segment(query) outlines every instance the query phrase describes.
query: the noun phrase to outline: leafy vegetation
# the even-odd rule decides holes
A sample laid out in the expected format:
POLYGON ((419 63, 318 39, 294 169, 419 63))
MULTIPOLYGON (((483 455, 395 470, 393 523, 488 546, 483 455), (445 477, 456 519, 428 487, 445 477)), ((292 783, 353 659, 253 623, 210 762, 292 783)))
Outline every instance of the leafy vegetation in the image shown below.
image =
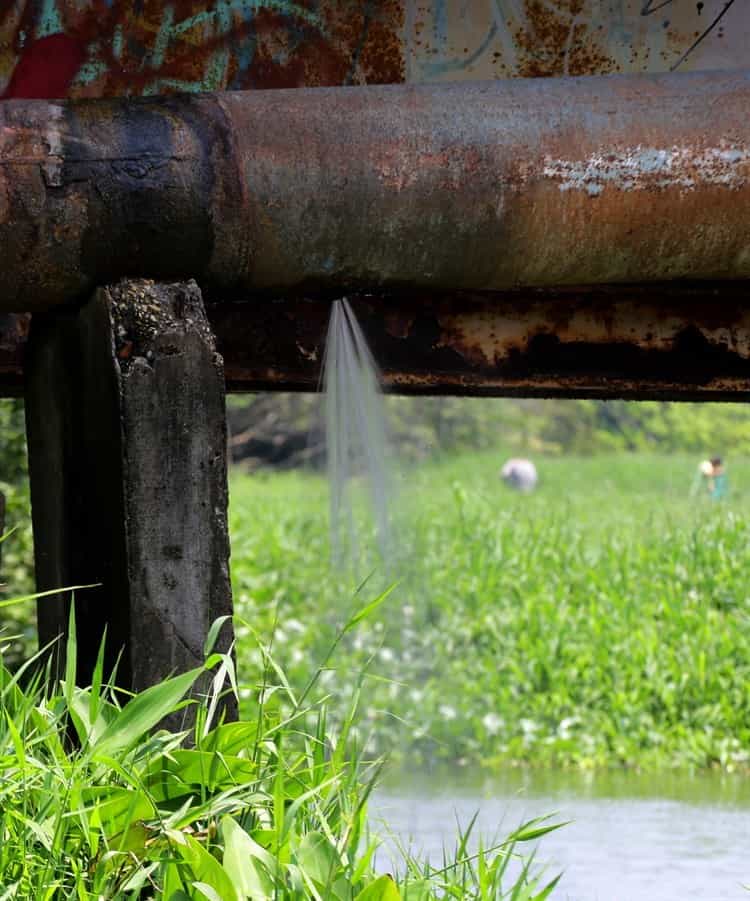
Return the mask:
MULTIPOLYGON (((0 399, 0 493, 5 497, 5 538, 0 538, 0 553, 2 557, 0 569, 0 601, 3 596, 3 583, 11 584, 17 592, 27 593, 33 590, 32 533, 27 464, 25 427, 23 404, 20 399, 0 399)), ((4 657, 6 665, 16 667, 34 651, 36 642, 34 620, 28 607, 12 605, 1 612, 0 623, 7 626, 8 633, 16 636, 7 649, 4 657)))
MULTIPOLYGON (((383 762, 366 760, 354 737, 356 705, 352 704, 340 730, 331 729, 325 703, 309 699, 319 673, 308 679, 307 690, 296 694, 264 645, 258 646, 259 658, 242 722, 228 723, 215 719, 224 682, 234 683, 232 659, 211 652, 209 635, 206 665, 151 687, 122 706, 109 684, 104 683, 100 659, 91 688, 77 688, 71 664, 60 686, 50 686, 39 664, 28 664, 14 675, 0 662, 0 888, 3 899, 164 899, 168 901, 281 901, 304 898, 337 901, 425 901, 446 897, 531 900, 547 898, 557 881, 541 886, 528 859, 511 879, 507 869, 520 843, 534 841, 554 827, 540 821, 527 822, 493 850, 468 851, 469 828, 460 841, 457 856, 438 869, 407 855, 395 877, 377 872, 374 862, 378 841, 367 832, 367 803, 383 762), (165 715, 181 709, 192 726, 179 734, 158 728, 165 715), (207 670, 214 674, 210 692, 204 697, 194 691, 207 670)), ((373 603, 346 624, 347 633, 378 605, 373 603)), ((75 661, 75 638, 69 639, 67 660, 75 661)))
MULTIPOLYGON (((497 479, 503 455, 470 455, 409 470, 404 477, 395 533, 398 550, 388 575, 400 581, 391 599, 362 630, 343 638, 334 665, 321 676, 319 687, 330 694, 330 715, 340 723, 354 695, 363 705, 362 737, 374 753, 389 749, 410 763, 440 759, 493 768, 512 762, 528 765, 746 768, 750 759, 750 603, 746 574, 750 568, 750 463, 729 459, 730 497, 725 503, 711 502, 694 483, 697 457, 640 454, 539 459, 540 487, 533 496, 517 496, 497 479)), ((304 682, 310 659, 318 659, 349 614, 349 584, 329 569, 325 480, 298 473, 236 475, 232 483, 233 568, 238 613, 262 632, 275 628, 274 652, 294 688, 304 682)), ((257 665, 257 654, 248 631, 239 627, 238 671, 257 665)))

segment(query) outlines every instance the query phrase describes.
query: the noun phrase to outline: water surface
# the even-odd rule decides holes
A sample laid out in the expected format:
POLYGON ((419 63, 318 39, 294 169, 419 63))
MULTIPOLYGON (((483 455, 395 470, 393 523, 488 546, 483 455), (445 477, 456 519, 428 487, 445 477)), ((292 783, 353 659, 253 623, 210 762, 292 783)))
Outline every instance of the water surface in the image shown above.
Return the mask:
MULTIPOLYGON (((623 772, 591 775, 512 771, 501 779, 479 781, 472 774, 439 772, 431 775, 395 779, 381 789, 371 805, 371 818, 385 822, 397 837, 439 864, 444 846, 453 847, 457 820, 465 825, 478 810, 477 828, 485 838, 501 836, 531 817, 555 813, 560 820, 572 820, 570 824, 540 840, 536 859, 546 864, 549 877, 565 871, 553 898, 563 901, 661 901, 750 899, 742 883, 750 884, 750 779, 740 776, 663 774, 647 776, 623 772)), ((387 851, 383 851, 379 863, 388 868, 387 851)))

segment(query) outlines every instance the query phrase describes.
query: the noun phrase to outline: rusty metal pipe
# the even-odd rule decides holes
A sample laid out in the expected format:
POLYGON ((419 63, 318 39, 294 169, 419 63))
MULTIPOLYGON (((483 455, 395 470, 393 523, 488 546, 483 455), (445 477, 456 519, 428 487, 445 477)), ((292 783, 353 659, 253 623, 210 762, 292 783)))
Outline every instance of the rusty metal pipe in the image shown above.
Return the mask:
POLYGON ((162 278, 198 278, 209 299, 235 292, 284 296, 313 291, 333 294, 360 289, 500 290, 516 287, 750 277, 750 71, 652 76, 598 77, 442 85, 315 89, 68 102, 8 101, 0 106, 0 311, 39 310, 80 297, 95 286, 128 275, 162 278))
MULTIPOLYGON (((456 394, 460 395, 659 398, 677 400, 747 400, 750 396, 750 314, 746 282, 728 282, 719 287, 702 284, 544 290, 530 289, 489 295, 466 292, 443 294, 414 290, 405 295, 351 296, 351 301, 380 368, 385 389, 396 394, 456 394)), ((288 301, 215 303, 206 309, 222 357, 229 391, 317 391, 331 305, 322 299, 288 301)), ((22 391, 28 315, 0 314, 0 397, 22 391)))
MULTIPOLYGON (((619 286, 615 288, 531 289, 489 295, 466 292, 439 295, 417 290, 401 296, 351 296, 351 302, 378 365, 386 392, 419 395, 536 396, 690 400, 747 400, 750 395, 750 309, 745 282, 725 283, 720 290, 701 284, 673 286, 619 286)), ((330 308, 323 301, 213 305, 209 311, 230 390, 318 390, 330 308)))

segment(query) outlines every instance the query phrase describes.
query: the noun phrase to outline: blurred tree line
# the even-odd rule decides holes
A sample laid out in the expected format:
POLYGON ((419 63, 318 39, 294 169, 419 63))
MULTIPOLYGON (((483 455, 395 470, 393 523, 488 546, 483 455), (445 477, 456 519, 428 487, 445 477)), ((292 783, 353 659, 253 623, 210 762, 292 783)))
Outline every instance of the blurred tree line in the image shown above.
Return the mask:
MULTIPOLYGON (((384 403, 392 440, 402 458, 415 460, 464 451, 493 449, 530 454, 591 454, 622 451, 694 452, 700 455, 750 455, 750 405, 579 400, 469 398, 414 398, 386 397, 384 403)), ((230 448, 234 462, 285 467, 322 465, 325 453, 322 402, 321 396, 278 393, 230 397, 229 404, 230 448)))

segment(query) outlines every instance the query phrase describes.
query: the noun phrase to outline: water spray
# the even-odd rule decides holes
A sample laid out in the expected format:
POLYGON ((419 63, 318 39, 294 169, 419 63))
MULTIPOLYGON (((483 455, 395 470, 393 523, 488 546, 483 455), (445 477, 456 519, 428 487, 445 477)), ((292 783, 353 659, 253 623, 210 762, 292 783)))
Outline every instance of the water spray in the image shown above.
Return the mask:
POLYGON ((388 444, 384 400, 380 385, 380 375, 361 328, 347 299, 343 297, 332 305, 323 364, 322 385, 325 395, 325 425, 327 449, 327 466, 330 489, 330 527, 333 565, 350 568, 357 578, 365 574, 360 570, 364 562, 374 562, 357 520, 356 487, 362 487, 374 528, 377 551, 384 562, 389 558, 390 508, 392 486, 388 471, 388 444))

